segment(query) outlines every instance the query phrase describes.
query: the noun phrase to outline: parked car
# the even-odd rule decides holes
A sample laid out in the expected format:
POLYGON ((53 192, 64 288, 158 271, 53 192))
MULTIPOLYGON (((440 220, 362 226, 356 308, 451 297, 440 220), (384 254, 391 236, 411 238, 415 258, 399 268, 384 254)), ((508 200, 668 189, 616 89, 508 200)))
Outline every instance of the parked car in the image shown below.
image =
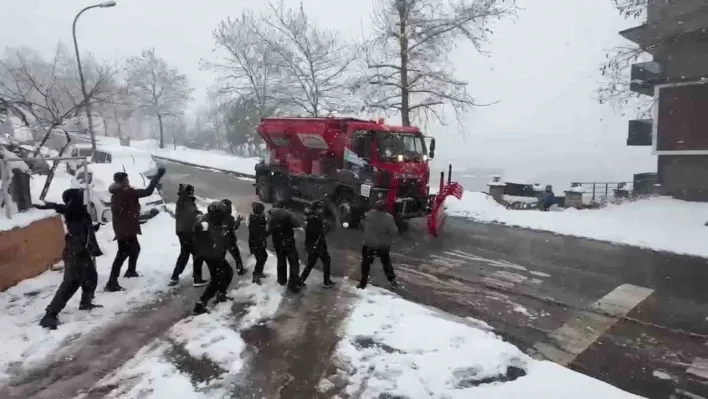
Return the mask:
MULTIPOLYGON (((113 174, 122 169, 116 170, 115 164, 90 164, 85 167, 80 168, 74 176, 71 184, 72 188, 77 188, 86 189, 86 182, 88 182, 88 186, 90 201, 88 205, 89 212, 95 221, 108 222, 112 221, 111 208, 111 195, 108 190, 109 186, 113 183, 113 174)), ((165 204, 164 200, 156 189, 151 196, 140 199, 141 211, 140 216, 141 224, 155 216, 164 209, 165 204)), ((121 170, 127 172, 132 185, 136 187, 146 187, 149 183, 149 179, 142 173, 134 169, 125 168, 121 170)))
MULTIPOLYGON (((71 157, 80 157, 87 156, 89 163, 91 160, 92 148, 90 144, 82 143, 72 144, 69 148, 66 154, 71 157)), ((78 169, 82 166, 83 160, 66 160, 66 169, 69 174, 74 175, 78 169)))
MULTIPOLYGON (((140 171, 148 178, 154 176, 157 172, 157 164, 150 154, 144 151, 129 147, 107 146, 98 145, 94 154, 92 155, 90 144, 79 143, 71 146, 69 156, 74 157, 87 156, 88 162, 96 164, 114 164, 118 169, 123 167, 140 171)), ((82 165, 83 160, 72 160, 66 162, 67 172, 73 175, 82 165)))

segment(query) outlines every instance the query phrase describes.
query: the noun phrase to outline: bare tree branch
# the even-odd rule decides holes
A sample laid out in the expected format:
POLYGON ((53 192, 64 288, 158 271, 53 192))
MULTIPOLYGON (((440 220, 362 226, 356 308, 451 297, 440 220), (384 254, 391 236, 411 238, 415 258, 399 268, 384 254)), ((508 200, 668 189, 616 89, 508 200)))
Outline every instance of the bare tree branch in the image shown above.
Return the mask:
POLYGON ((20 105, 23 110, 32 115, 34 122, 34 128, 42 128, 45 133, 44 142, 55 128, 62 126, 71 118, 76 117, 89 100, 92 104, 101 99, 109 89, 109 83, 117 73, 117 69, 113 63, 99 63, 92 57, 86 57, 89 68, 87 68, 87 99, 81 93, 74 63, 68 58, 65 48, 60 44, 51 60, 46 60, 33 50, 26 48, 7 48, 0 60, 0 95, 8 101, 20 105))
POLYGON ((337 37, 336 33, 316 26, 306 13, 302 5, 296 9, 288 8, 282 0, 270 4, 270 13, 263 18, 264 25, 271 29, 256 30, 261 39, 277 56, 280 68, 284 72, 289 83, 288 97, 282 100, 290 103, 295 110, 299 110, 309 116, 321 116, 330 115, 335 112, 352 112, 354 99, 353 92, 345 83, 350 73, 350 68, 357 56, 355 48, 337 37))
POLYGON ((435 1, 429 0, 377 0, 372 20, 374 27, 373 35, 363 44, 364 62, 364 72, 355 86, 363 95, 366 108, 400 113, 403 125, 410 125, 413 118, 424 123, 432 118, 444 124, 446 119, 443 113, 446 107, 452 107, 459 123, 461 114, 473 106, 494 104, 479 104, 467 92, 467 82, 456 79, 447 57, 460 39, 466 39, 481 54, 492 32, 489 28, 490 22, 515 15, 516 7, 514 1, 488 0, 435 1))
POLYGON ((156 56, 153 48, 142 51, 140 56, 129 58, 126 62, 126 83, 127 91, 137 102, 139 108, 150 114, 156 116, 159 124, 160 142, 160 148, 164 148, 164 134, 163 117, 181 115, 191 99, 192 89, 189 85, 186 75, 182 74, 175 68, 171 68, 166 61, 156 56))
POLYGON ((214 71, 218 74, 217 84, 211 95, 224 97, 228 101, 246 99, 254 99, 261 117, 270 115, 283 106, 281 99, 285 90, 283 83, 283 73, 279 67, 277 54, 261 39, 267 27, 263 26, 262 21, 250 11, 245 11, 236 19, 229 18, 219 23, 213 34, 215 45, 214 51, 217 55, 214 60, 203 61, 204 67, 214 71))

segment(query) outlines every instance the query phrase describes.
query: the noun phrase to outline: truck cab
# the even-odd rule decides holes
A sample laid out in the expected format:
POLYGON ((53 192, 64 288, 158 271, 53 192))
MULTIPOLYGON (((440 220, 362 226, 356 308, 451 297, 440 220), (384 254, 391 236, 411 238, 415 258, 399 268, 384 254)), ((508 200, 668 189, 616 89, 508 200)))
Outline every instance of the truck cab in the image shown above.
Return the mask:
POLYGON ((399 222, 412 218, 425 217, 429 213, 430 201, 429 189, 430 175, 429 161, 434 155, 434 138, 428 150, 426 139, 417 127, 387 126, 381 120, 377 122, 348 118, 267 118, 262 120, 257 130, 267 144, 268 154, 263 162, 256 166, 256 192, 263 201, 295 201, 307 203, 316 200, 326 199, 333 214, 340 222, 355 226, 365 212, 372 208, 376 200, 386 201, 389 210, 399 222))

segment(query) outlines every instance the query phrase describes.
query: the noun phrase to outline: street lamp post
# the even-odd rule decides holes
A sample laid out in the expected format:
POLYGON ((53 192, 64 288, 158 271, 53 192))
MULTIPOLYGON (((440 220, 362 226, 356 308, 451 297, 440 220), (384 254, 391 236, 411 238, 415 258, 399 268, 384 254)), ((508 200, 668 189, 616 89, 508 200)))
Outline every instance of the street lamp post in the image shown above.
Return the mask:
POLYGON ((89 6, 81 10, 76 16, 73 22, 72 29, 73 38, 79 75, 85 110, 87 116, 88 128, 91 140, 92 152, 96 151, 96 143, 91 112, 91 105, 89 100, 82 68, 76 34, 76 25, 79 17, 87 10, 95 8, 105 8, 114 7, 117 3, 114 1, 107 1, 89 6))

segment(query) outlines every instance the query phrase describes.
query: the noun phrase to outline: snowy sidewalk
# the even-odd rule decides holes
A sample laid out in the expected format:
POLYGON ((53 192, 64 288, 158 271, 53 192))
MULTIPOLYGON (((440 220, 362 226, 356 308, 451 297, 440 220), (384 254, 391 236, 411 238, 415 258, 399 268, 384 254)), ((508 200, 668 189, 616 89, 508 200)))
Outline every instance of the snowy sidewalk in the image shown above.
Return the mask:
POLYGON ((461 217, 484 223, 495 223, 574 236, 663 251, 698 256, 708 258, 708 247, 705 243, 708 229, 704 224, 708 221, 708 204, 682 201, 666 197, 658 197, 628 202, 618 205, 610 204, 603 208, 592 210, 580 210, 570 209, 548 212, 533 210, 510 210, 499 204, 486 194, 466 191, 461 201, 451 197, 446 202, 446 213, 451 216, 461 217))
POLYGON ((340 397, 370 399, 387 397, 392 398, 509 398, 626 398, 637 397, 598 380, 582 375, 551 362, 533 360, 512 345, 501 340, 482 321, 470 320, 466 323, 451 316, 407 301, 387 291, 372 287, 363 292, 357 292, 357 301, 343 329, 343 337, 336 350, 338 371, 322 380, 319 385, 331 398, 335 393, 340 397), (343 391, 337 392, 336 386, 346 385, 343 391))
POLYGON ((168 214, 163 212, 142 226, 143 233, 140 239, 143 246, 137 268, 142 277, 134 279, 121 279, 120 283, 127 289, 123 292, 105 293, 103 289, 117 250, 111 225, 104 226, 96 233, 104 255, 96 259, 99 278, 95 301, 105 307, 88 312, 78 310, 79 292, 71 299, 59 317, 62 324, 57 331, 50 331, 40 327, 38 323, 62 279, 63 271, 48 271, 35 278, 26 280, 0 294, 0 343, 0 385, 44 363, 61 358, 63 353, 84 337, 111 323, 118 323, 133 312, 171 291, 167 285, 179 248, 174 231, 174 219, 168 214))
MULTIPOLYGON (((283 295, 284 289, 275 282, 275 264, 273 256, 266 266, 267 277, 262 286, 255 285, 244 279, 233 285, 229 294, 234 298, 234 303, 219 304, 211 314, 188 317, 176 324, 162 336, 152 341, 123 366, 99 381, 83 398, 163 398, 167 397, 196 398, 236 397, 241 398, 300 397, 314 398, 318 391, 317 384, 338 341, 337 331, 348 312, 348 298, 354 298, 346 284, 331 290, 322 289, 316 284, 322 277, 316 270, 310 278, 311 286, 299 295, 283 295)), ((247 266, 252 270, 253 262, 247 266)))
MULTIPOLYGON (((235 303, 219 305, 212 314, 188 317, 151 342, 123 366, 97 383, 82 399, 104 398, 265 398, 408 398, 567 398, 571 391, 574 398, 631 398, 635 396, 550 362, 531 359, 515 347, 499 339, 484 322, 465 320, 414 304, 380 288, 370 287, 365 291, 357 291, 344 279, 335 290, 325 290, 314 287, 299 295, 281 295, 282 289, 271 282, 259 287, 242 282, 230 292, 235 296, 235 303)), ((274 272, 271 261, 268 272, 274 272)))

